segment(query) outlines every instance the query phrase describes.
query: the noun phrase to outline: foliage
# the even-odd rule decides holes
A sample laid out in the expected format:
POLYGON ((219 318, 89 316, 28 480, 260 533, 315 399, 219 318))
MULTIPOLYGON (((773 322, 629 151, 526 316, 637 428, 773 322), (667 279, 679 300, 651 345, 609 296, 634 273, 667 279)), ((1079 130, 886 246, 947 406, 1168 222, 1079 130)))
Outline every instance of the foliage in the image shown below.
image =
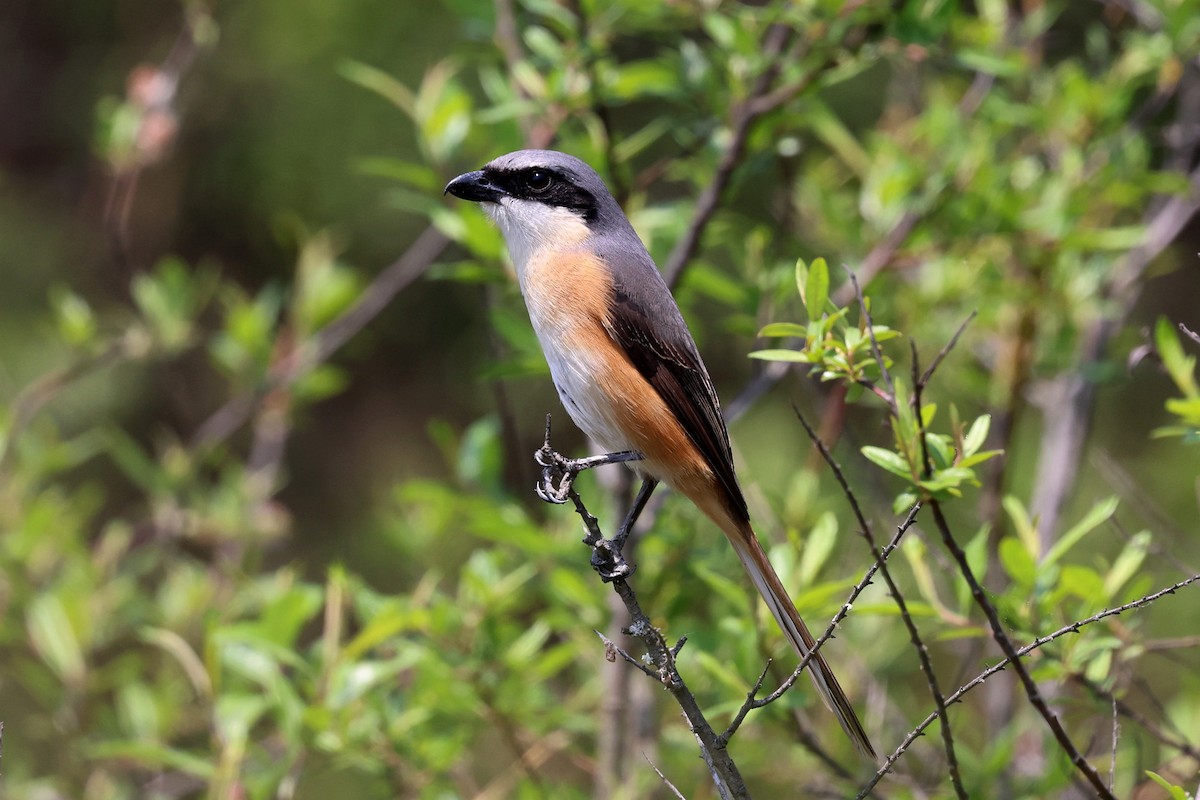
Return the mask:
MULTIPOLYGON (((529 144, 567 150, 598 166, 670 280, 730 409, 740 380, 757 403, 730 428, 758 531, 799 608, 811 621, 832 617, 872 561, 831 472, 814 454, 789 409, 794 397, 838 458, 869 526, 884 531, 917 500, 938 506, 1015 646, 1048 639, 1024 659, 1082 751, 1124 797, 1153 784, 1178 797, 1194 786, 1200 702, 1191 587, 1113 617, 1097 615, 1188 577, 1195 568, 1196 362, 1173 323, 1195 324, 1195 275, 1161 254, 1191 215, 1194 108, 1200 25, 1188 4, 920 4, 452 1, 428 10, 375 52, 411 54, 407 69, 363 53, 383 28, 368 7, 297 3, 239 10, 188 0, 181 35, 150 70, 130 68, 127 97, 111 98, 123 74, 83 101, 81 88, 54 98, 86 126, 112 194, 89 240, 55 213, 12 228, 12 252, 39 252, 17 269, 5 304, 0 454, 0 699, 6 795, 14 798, 666 796, 648 760, 688 797, 711 793, 691 736, 653 684, 606 656, 595 634, 610 613, 569 514, 536 509, 526 474, 545 410, 557 411, 497 233, 477 209, 440 198, 447 179, 529 144), (305 69, 318 51, 324 86, 295 85, 290 123, 266 122, 244 104, 244 80, 305 69), (430 225, 405 282, 361 266, 396 245, 395 225, 430 225), (1054 414, 1088 405, 1088 454, 1037 450, 1060 430, 1054 414), (1122 371, 1142 322, 1162 316, 1152 336, 1163 370, 1122 371), (94 242, 120 291, 70 270, 74 240, 94 242), (762 399, 756 388, 799 365, 810 374, 762 399), (1045 392, 1062 380, 1086 383, 1085 402, 1045 392), (238 157, 204 162, 215 138, 238 157), (371 119, 373 137, 355 136, 348 117, 371 119), (251 120, 275 137, 246 146, 251 120), (279 160, 300 147, 312 169, 279 160), (941 350, 931 378, 916 361, 941 350)), ((935 704, 901 615, 919 630, 945 697, 997 660, 979 597, 923 510, 887 565, 908 604, 871 585, 825 649, 881 750, 890 752, 935 704)), ((712 720, 728 721, 782 642, 717 534, 686 504, 667 499, 635 554, 640 600, 671 640, 687 635, 679 665, 712 720)), ((953 737, 924 737, 902 755, 880 791, 890 797, 1053 797, 1079 778, 1021 692, 998 676, 948 709, 953 737), (948 781, 947 751, 956 755, 961 786, 948 781)), ((756 796, 854 795, 870 777, 803 685, 752 715, 729 746, 756 796)), ((609 531, 620 500, 587 476, 580 489, 609 531)), ((44 212, 7 194, 23 177, 4 166, 0 213, 19 221, 44 212)), ((768 689, 792 664, 770 665, 768 689)))

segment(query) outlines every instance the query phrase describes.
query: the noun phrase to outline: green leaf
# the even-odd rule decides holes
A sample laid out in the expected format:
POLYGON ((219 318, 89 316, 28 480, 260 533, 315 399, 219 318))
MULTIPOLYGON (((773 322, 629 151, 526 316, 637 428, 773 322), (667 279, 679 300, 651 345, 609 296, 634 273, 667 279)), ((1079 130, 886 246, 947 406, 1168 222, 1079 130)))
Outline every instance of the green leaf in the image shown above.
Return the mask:
POLYGON ((338 64, 337 71, 343 78, 387 100, 412 119, 416 120, 416 97, 412 91, 389 74, 377 68, 358 61, 347 59, 338 64))
POLYGON ((864 179, 870 171, 872 160, 861 144, 843 123, 825 103, 820 100, 818 95, 810 94, 806 99, 806 107, 803 118, 818 138, 824 142, 859 179, 864 179))
POLYGON ((197 694, 202 697, 211 697, 213 689, 209 674, 202 660, 193 647, 177 632, 162 628, 148 627, 139 632, 141 639, 160 648, 174 658, 188 678, 197 694))
POLYGON ((1008 574, 1017 582, 1027 587, 1032 586, 1036 580, 1037 570, 1036 562, 1027 550, 1017 538, 1007 537, 1000 542, 999 551, 1000 560, 1008 574))
POLYGON ((89 757, 98 760, 117 760, 130 762, 144 768, 154 770, 168 769, 192 775, 207 781, 214 777, 215 765, 209 756, 196 756, 181 750, 150 742, 134 741, 107 741, 83 746, 89 757))
POLYGON ((537 620, 525 631, 507 646, 504 656, 505 663, 516 669, 524 668, 534 661, 543 648, 553 632, 549 624, 544 620, 537 620))
POLYGON ((955 455, 952 444, 947 437, 936 434, 926 434, 926 443, 934 470, 945 470, 953 464, 955 455))
POLYGON ((919 496, 913 492, 905 491, 895 497, 892 506, 893 513, 897 515, 906 515, 919 500, 919 496))
POLYGON ((956 57, 967 69, 978 72, 1002 78, 1014 78, 1020 75, 1023 70, 1020 60, 1014 56, 1005 57, 989 51, 961 49, 956 53, 956 57))
POLYGON ((1098 605, 1104 596, 1104 582, 1098 573, 1090 567, 1073 564, 1067 564, 1062 567, 1058 580, 1059 589, 1091 604, 1098 605))
POLYGON ((758 336, 763 338, 776 337, 789 337, 806 338, 808 334, 809 330, 808 326, 795 323, 780 322, 778 323, 770 323, 765 326, 758 332, 758 336))
POLYGON ((811 585, 831 553, 837 540, 838 524, 836 516, 832 512, 824 511, 805 538, 798 569, 801 585, 811 585))
POLYGON ((406 647, 399 656, 388 660, 366 660, 340 664, 333 674, 327 703, 334 709, 345 708, 378 686, 386 682, 392 682, 401 674, 412 667, 422 656, 420 649, 413 647, 406 647))
POLYGON ((898 375, 893 381, 897 414, 894 424, 895 435, 898 443, 906 449, 917 442, 918 428, 912 406, 908 401, 907 385, 898 375))
POLYGON ((985 414, 977 418, 973 423, 963 439, 963 456, 968 457, 974 455, 984 443, 988 435, 990 424, 990 415, 985 414))
POLYGON ((1037 558, 1040 554, 1039 534, 1030 519, 1027 511, 1019 499, 1012 495, 1006 495, 1002 500, 1002 505, 1012 522, 1014 530, 1031 556, 1037 558))
POLYGON ((59 334, 67 344, 77 347, 84 345, 93 340, 97 331, 97 324, 91 308, 85 299, 64 286, 56 286, 51 290, 50 297, 57 319, 59 334))
POLYGON ((726 575, 717 572, 698 562, 693 568, 695 573, 710 591, 722 597, 729 603, 738 608, 744 608, 746 603, 746 590, 742 584, 733 580, 726 575))
POLYGON ((1142 565, 1149 548, 1152 538, 1150 531, 1141 531, 1133 536, 1117 557, 1104 580, 1104 590, 1106 598, 1113 599, 1128 580, 1134 576, 1142 565))
POLYGON ((972 467, 976 465, 987 461, 1004 454, 1004 450, 989 450, 976 453, 966 458, 960 459, 957 466, 964 467, 972 467))
MULTIPOLYGON (((989 549, 988 542, 990 527, 985 523, 964 548, 968 563, 974 575, 981 575, 986 572, 989 556, 989 549)), ((972 602, 970 588, 965 580, 958 580, 955 584, 957 606, 959 613, 965 615, 972 602)))
POLYGON ((372 157, 361 159, 355 162, 355 169, 362 174, 385 178, 399 182, 413 188, 429 193, 441 194, 443 179, 427 165, 390 157, 372 157))
POLYGON ((55 594, 40 594, 31 602, 26 622, 31 642, 47 666, 64 681, 70 684, 77 684, 83 680, 86 672, 86 665, 81 644, 61 599, 55 594))
POLYGON ((1155 328, 1155 338, 1156 346, 1164 367, 1178 387, 1187 397, 1195 397, 1200 394, 1195 381, 1195 357, 1185 355, 1175 330, 1165 317, 1158 317, 1155 328))
POLYGON ((638 98, 659 97, 668 97, 678 94, 680 90, 680 80, 676 69, 667 61, 660 59, 651 59, 632 62, 623 65, 618 69, 615 79, 609 82, 605 88, 616 98, 627 102, 638 98))
POLYGON ((891 473, 908 480, 912 479, 911 467, 901 455, 893 451, 874 446, 864 446, 861 450, 862 454, 871 462, 891 473))
POLYGON ((819 320, 824 313, 828 301, 829 283, 829 275, 826 263, 823 258, 816 258, 809 268, 805 288, 804 302, 810 320, 819 320))
POLYGON ((748 354, 748 357, 763 360, 788 362, 811 363, 811 357, 807 352, 796 350, 774 349, 754 351, 748 354))
POLYGON ((226 694, 218 699, 214 713, 217 730, 222 739, 233 742, 243 742, 248 738, 249 732, 255 724, 269 709, 268 699, 260 695, 236 694, 226 694))
POLYGON ((1085 536, 1110 518, 1118 507, 1118 500, 1114 495, 1095 505, 1082 520, 1065 533, 1054 543, 1046 554, 1043 563, 1047 565, 1054 563, 1073 547, 1085 536))
POLYGON ((1170 796, 1171 800, 1188 800, 1188 793, 1181 787, 1177 786, 1153 771, 1146 770, 1146 775, 1154 782, 1162 788, 1167 791, 1170 796))

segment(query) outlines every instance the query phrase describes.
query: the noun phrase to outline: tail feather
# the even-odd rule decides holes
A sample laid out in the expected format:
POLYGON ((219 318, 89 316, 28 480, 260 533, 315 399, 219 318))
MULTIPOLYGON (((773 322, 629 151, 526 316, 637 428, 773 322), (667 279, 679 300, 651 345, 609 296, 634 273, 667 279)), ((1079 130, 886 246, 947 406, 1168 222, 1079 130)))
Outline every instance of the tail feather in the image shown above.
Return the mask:
MULTIPOLYGON (((815 647, 815 640, 797 611, 781 581, 768 560, 748 522, 740 524, 734 523, 726 533, 744 566, 781 629, 802 659, 815 647)), ((858 751, 877 763, 878 758, 861 723, 832 670, 819 651, 809 662, 807 670, 825 705, 833 712, 858 751)))

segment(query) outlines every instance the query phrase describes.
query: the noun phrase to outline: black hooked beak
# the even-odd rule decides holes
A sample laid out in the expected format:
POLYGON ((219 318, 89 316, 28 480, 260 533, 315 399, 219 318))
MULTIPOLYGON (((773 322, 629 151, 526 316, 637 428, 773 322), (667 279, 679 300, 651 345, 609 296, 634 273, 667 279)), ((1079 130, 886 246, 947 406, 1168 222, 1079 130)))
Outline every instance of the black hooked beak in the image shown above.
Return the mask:
POLYGON ((483 171, 479 170, 460 175, 448 183, 444 190, 444 194, 448 193, 465 200, 480 202, 498 202, 506 193, 501 189, 493 184, 485 175, 483 171))

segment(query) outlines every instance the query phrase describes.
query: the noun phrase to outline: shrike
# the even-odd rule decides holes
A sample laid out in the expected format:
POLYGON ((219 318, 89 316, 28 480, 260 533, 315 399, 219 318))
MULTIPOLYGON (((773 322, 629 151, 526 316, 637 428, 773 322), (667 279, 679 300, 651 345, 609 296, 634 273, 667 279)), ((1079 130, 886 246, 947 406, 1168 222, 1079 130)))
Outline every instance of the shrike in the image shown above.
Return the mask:
MULTIPOLYGON (((765 554, 750 523, 747 506, 736 477, 727 432, 714 386, 672 295, 641 240, 598 174, 584 162, 563 152, 526 150, 500 156, 479 170, 456 177, 445 188, 448 193, 480 204, 505 237, 534 329, 547 360, 560 399, 575 423, 607 452, 635 451, 641 458, 628 464, 643 478, 640 502, 662 481, 689 499, 724 532, 779 626, 802 658, 814 647, 814 640, 765 554)), ((819 693, 860 752, 876 760, 867 735, 829 665, 818 652, 807 668, 819 693)))

